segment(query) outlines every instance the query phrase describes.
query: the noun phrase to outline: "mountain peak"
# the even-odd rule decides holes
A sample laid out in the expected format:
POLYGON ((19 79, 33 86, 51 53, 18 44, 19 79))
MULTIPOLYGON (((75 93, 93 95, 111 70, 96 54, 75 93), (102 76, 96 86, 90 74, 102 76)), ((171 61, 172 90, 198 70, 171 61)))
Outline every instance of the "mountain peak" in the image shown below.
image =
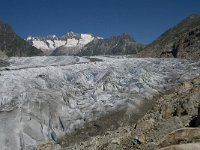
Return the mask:
POLYGON ((143 45, 139 43, 136 42, 129 34, 125 32, 120 35, 111 37, 106 39, 98 40, 93 41, 88 44, 84 46, 80 53, 77 55, 81 56, 96 55, 125 55, 134 54, 143 49, 143 45))
POLYGON ((200 16, 200 14, 193 14, 188 17, 188 18, 192 19, 195 18, 199 18, 200 16))
POLYGON ((124 39, 126 39, 136 42, 132 36, 131 36, 126 32, 123 33, 119 36, 122 37, 124 39))
POLYGON ((193 26, 197 26, 195 25, 200 23, 200 14, 193 14, 189 16, 182 20, 177 26, 185 25, 186 26, 190 26, 188 27, 193 26))
POLYGON ((28 56, 41 55, 43 54, 41 50, 37 49, 36 48, 31 46, 25 41, 16 34, 12 28, 12 27, 5 23, 1 21, 0 22, 0 49, 1 53, 0 55, 2 55, 2 53, 8 56, 28 56))
POLYGON ((130 35, 126 32, 122 33, 123 36, 128 36, 130 35))
POLYGON ((69 32, 67 32, 63 35, 62 36, 50 35, 45 37, 39 36, 40 37, 35 37, 29 36, 27 39, 28 42, 33 46, 37 48, 42 50, 46 55, 50 55, 54 50, 62 49, 68 49, 76 51, 78 49, 82 48, 83 46, 96 39, 99 39, 99 37, 92 35, 94 34, 82 33, 71 32, 73 31, 69 32))

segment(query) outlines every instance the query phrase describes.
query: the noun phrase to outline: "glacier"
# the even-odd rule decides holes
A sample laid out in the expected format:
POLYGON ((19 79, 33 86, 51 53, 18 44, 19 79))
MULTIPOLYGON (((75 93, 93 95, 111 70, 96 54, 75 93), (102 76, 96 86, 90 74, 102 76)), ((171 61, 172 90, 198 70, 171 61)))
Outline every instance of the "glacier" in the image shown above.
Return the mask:
POLYGON ((0 150, 32 150, 39 144, 47 142, 49 140, 55 140, 66 133, 70 133, 76 128, 80 128, 86 122, 94 120, 106 114, 115 110, 128 109, 137 109, 141 102, 146 98, 150 99, 153 96, 174 86, 183 81, 191 79, 199 75, 200 71, 200 62, 194 62, 189 60, 164 58, 160 59, 146 58, 130 58, 123 56, 102 56, 86 57, 64 56, 39 56, 37 57, 27 57, 21 58, 13 57, 9 59, 10 66, 4 67, 0 67, 0 141, 0 150))

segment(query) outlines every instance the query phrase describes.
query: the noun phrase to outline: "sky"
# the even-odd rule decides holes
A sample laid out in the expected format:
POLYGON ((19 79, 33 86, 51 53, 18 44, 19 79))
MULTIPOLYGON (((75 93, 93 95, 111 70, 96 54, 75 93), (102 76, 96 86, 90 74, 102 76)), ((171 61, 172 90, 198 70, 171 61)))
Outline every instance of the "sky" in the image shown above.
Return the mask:
POLYGON ((200 14, 200 0, 0 0, 0 20, 10 24, 17 34, 24 38, 30 35, 35 36, 43 36, 55 34, 56 35, 62 35, 67 32, 93 33, 95 35, 100 36, 105 38, 120 34, 127 31, 136 41, 147 44, 156 39, 161 33, 180 22, 184 18, 192 14, 200 14))

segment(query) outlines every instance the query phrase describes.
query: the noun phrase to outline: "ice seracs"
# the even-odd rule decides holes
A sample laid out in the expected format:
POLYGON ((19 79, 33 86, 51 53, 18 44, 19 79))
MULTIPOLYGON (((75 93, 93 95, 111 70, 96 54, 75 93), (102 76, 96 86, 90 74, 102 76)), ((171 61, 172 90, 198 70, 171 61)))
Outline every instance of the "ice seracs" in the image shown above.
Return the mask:
POLYGON ((67 132, 71 132, 76 128, 83 126, 86 121, 93 120, 113 111, 124 109, 130 111, 135 109, 139 109, 140 103, 146 98, 151 97, 159 92, 169 88, 180 82, 193 78, 200 73, 199 62, 195 63, 186 60, 176 59, 141 59, 121 57, 88 57, 56 56, 44 56, 42 57, 12 58, 9 60, 10 66, 0 68, 0 129, 1 133, 0 140, 0 149, 11 150, 21 149, 26 150, 30 150, 35 149, 36 145, 47 141, 51 139, 55 140, 61 135, 67 132))

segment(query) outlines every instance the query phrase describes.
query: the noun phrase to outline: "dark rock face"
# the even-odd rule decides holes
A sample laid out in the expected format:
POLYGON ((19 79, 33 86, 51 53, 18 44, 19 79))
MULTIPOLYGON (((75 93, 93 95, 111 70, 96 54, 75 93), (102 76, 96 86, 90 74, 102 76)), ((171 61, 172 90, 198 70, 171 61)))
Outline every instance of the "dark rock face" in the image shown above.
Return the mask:
POLYGON ((192 127, 199 127, 200 125, 200 116, 196 116, 190 121, 189 126, 192 127))
POLYGON ((200 107, 199 105, 198 111, 198 115, 193 117, 191 121, 189 122, 189 126, 192 127, 199 127, 200 125, 200 107))
POLYGON ((192 58, 196 58, 196 59, 200 58, 200 26, 197 26, 199 27, 193 29, 186 33, 182 36, 176 41, 174 43, 171 51, 166 51, 161 53, 160 57, 167 57, 171 55, 172 57, 177 58, 185 58, 189 59, 192 58))
POLYGON ((0 21, 0 51, 6 55, 10 57, 11 56, 30 56, 41 55, 43 54, 42 51, 35 48, 31 46, 24 40, 17 35, 16 34, 9 25, 4 23, 0 21))
POLYGON ((81 47, 76 46, 78 47, 68 47, 62 46, 54 50, 51 54, 51 56, 62 56, 64 55, 69 56, 73 56, 78 54, 76 53, 79 53, 81 49, 81 47))
POLYGON ((121 34, 123 35, 116 36, 106 39, 97 39, 91 42, 83 47, 80 53, 77 54, 80 56, 85 56, 102 55, 122 55, 135 54, 139 52, 144 47, 142 44, 138 43, 131 37, 126 33, 121 34))
POLYGON ((152 43, 147 46, 146 46, 142 52, 137 55, 140 57, 168 57, 192 59, 199 59, 200 57, 200 15, 191 15, 193 16, 188 17, 176 26, 170 29, 164 33, 156 40, 152 43))

